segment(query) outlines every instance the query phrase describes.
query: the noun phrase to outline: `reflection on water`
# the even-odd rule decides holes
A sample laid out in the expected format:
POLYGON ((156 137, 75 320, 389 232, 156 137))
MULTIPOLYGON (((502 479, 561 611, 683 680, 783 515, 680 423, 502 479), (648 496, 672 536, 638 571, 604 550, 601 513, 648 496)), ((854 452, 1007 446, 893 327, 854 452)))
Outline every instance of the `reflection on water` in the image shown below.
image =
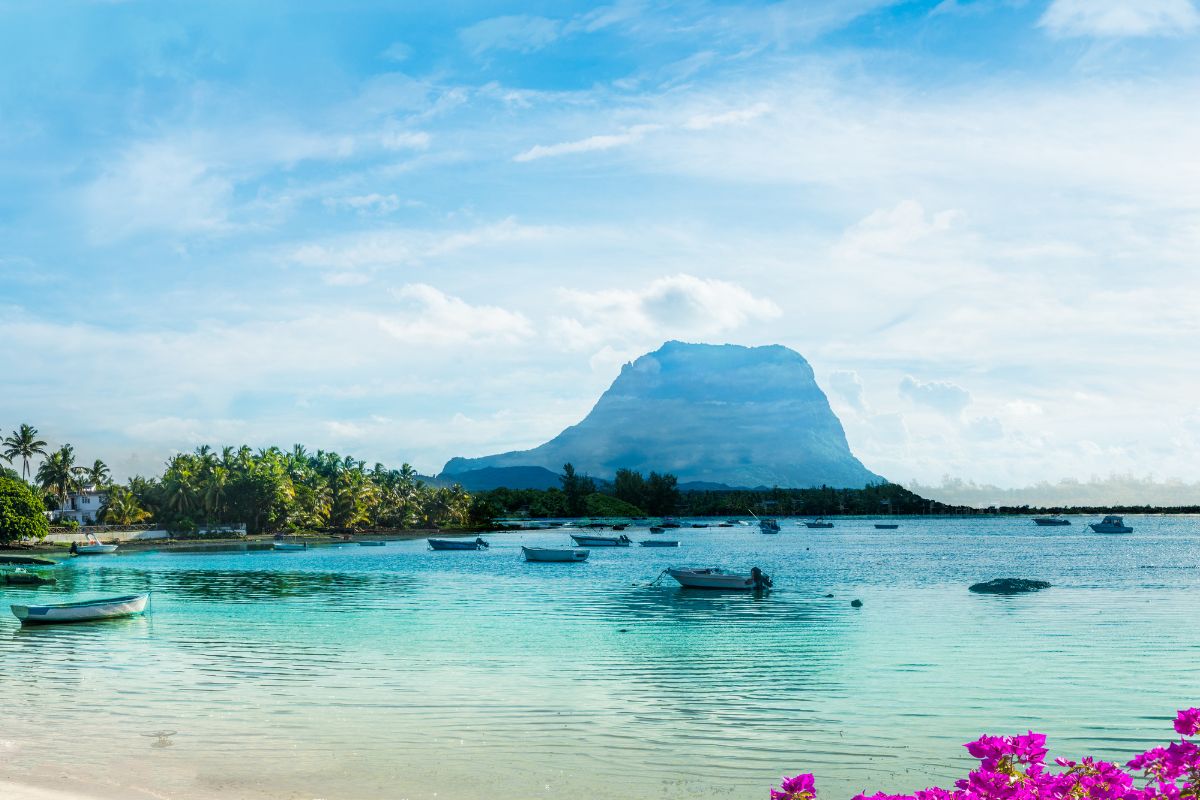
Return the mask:
POLYGON ((56 771, 113 785, 140 785, 179 798, 525 798, 534 796, 756 798, 782 773, 812 768, 830 795, 864 789, 908 790, 953 777, 965 764, 960 744, 982 731, 1045 729, 1066 756, 1092 749, 1118 756, 1163 737, 1174 704, 1195 702, 1200 602, 1193 592, 1200 545, 1192 519, 1137 520, 1130 537, 1099 537, 1074 529, 1047 534, 1012 519, 907 521, 900 531, 875 531, 867 521, 765 537, 750 529, 680 529, 681 549, 596 548, 586 564, 525 564, 519 546, 565 544, 565 532, 545 531, 493 538, 491 550, 433 554, 422 542, 392 543, 386 548, 329 547, 288 554, 244 548, 144 553, 72 561, 52 571, 59 583, 51 587, 6 587, 5 602, 45 602, 153 590, 152 612, 143 618, 22 630, 10 616, 0 623, 0 694, 6 702, 2 740, 10 742, 0 779, 56 771), (759 565, 776 579, 770 595, 707 593, 648 583, 671 564, 759 565), (995 597, 967 593, 969 583, 1010 574, 1050 580, 1054 588, 1034 595, 995 597), (80 739, 106 743, 100 751, 76 753, 80 739))

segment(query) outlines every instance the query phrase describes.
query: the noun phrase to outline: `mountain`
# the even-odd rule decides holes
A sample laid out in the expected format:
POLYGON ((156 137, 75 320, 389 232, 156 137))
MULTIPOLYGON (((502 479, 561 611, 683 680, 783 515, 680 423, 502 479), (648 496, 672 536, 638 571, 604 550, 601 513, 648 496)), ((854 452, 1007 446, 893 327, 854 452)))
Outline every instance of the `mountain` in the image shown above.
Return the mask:
POLYGON ((628 364, 583 420, 537 448, 477 458, 453 458, 445 465, 441 479, 492 468, 541 467, 556 473, 569 461, 579 472, 610 479, 618 468, 674 473, 682 483, 695 482, 741 487, 772 486, 800 488, 821 485, 855 488, 885 480, 870 471, 850 453, 843 429, 803 356, 781 345, 758 347, 694 344, 672 341, 628 364))

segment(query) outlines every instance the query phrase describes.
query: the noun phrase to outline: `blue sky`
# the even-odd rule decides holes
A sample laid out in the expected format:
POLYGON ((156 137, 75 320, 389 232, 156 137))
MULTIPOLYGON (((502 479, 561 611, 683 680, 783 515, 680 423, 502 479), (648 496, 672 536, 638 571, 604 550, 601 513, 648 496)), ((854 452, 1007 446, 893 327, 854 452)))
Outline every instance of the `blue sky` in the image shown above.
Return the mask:
POLYGON ((1200 123, 1200 11, 1191 0, 1058 0, 554 3, 210 2, 0 2, 0 339, 0 428, 31 421, 55 444, 70 440, 85 459, 104 457, 119 475, 155 470, 171 452, 205 442, 317 446, 436 471, 447 458, 535 445, 582 417, 625 362, 669 339, 792 346, 811 361, 862 460, 891 479, 937 482, 944 474, 1008 486, 1117 472, 1200 480, 1200 374, 1194 352, 1200 337, 1200 164, 1194 143, 1200 123))

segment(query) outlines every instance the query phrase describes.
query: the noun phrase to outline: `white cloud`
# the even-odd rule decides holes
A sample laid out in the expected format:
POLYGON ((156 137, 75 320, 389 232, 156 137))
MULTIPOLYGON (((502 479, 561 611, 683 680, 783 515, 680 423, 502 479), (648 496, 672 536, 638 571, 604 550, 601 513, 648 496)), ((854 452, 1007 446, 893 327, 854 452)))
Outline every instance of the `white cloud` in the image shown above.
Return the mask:
POLYGON ((393 212, 407 204, 395 194, 370 193, 366 194, 332 198, 327 198, 322 202, 329 208, 344 208, 365 214, 374 214, 385 215, 393 212))
POLYGON ((943 381, 922 382, 910 376, 905 376, 900 383, 899 388, 900 394, 916 404, 927 407, 948 415, 959 415, 973 401, 970 392, 951 382, 943 381))
POLYGON ((648 133, 661 129, 661 126, 653 124, 635 125, 622 133, 595 135, 578 140, 549 145, 536 145, 514 156, 513 161, 526 162, 548 157, 579 153, 602 151, 624 146, 639 141, 648 133))
POLYGON ((760 102, 748 107, 721 112, 702 113, 693 115, 684 123, 683 127, 690 130, 705 130, 726 125, 734 125, 747 123, 769 112, 771 107, 766 102, 760 102))
POLYGON ((860 411, 865 410, 864 387, 857 371, 835 370, 829 374, 828 383, 831 392, 844 401, 852 408, 860 411))
POLYGON ((478 56, 491 50, 503 50, 528 53, 541 49, 559 38, 562 27, 562 22, 544 17, 532 15, 511 15, 486 19, 460 30, 459 37, 466 47, 478 56))
POLYGON ((1053 36, 1068 37, 1086 36, 1110 38, 1179 35, 1194 32, 1200 24, 1200 14, 1191 0, 1053 0, 1039 21, 1039 25, 1047 29, 1053 36))
POLYGON ((400 62, 408 60, 412 55, 413 51, 412 47, 405 43, 397 41, 391 44, 380 53, 380 57, 386 60, 396 62, 400 62))
POLYGON ((394 293, 407 307, 405 312, 380 321, 382 329, 403 342, 416 342, 428 345, 457 345, 467 343, 514 343, 533 335, 533 326, 524 315, 497 307, 484 305, 472 306, 459 298, 450 296, 427 284, 408 284, 394 293))

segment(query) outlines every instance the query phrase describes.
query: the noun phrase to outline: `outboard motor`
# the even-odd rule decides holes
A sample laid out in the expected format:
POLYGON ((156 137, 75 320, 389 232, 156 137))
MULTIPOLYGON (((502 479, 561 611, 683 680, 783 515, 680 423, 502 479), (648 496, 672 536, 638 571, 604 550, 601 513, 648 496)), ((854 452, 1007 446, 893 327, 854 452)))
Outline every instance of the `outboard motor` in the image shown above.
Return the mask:
POLYGON ((751 573, 751 577, 756 591, 763 591, 772 588, 773 583, 770 577, 764 573, 757 566, 752 568, 751 573))
POLYGON ((619 538, 619 542, 620 541, 624 543, 631 543, 632 540, 626 535, 622 534, 619 538))
POLYGON ((488 548, 489 546, 488 542, 487 542, 480 537, 477 537, 476 542, 477 545, 484 548, 488 548))

